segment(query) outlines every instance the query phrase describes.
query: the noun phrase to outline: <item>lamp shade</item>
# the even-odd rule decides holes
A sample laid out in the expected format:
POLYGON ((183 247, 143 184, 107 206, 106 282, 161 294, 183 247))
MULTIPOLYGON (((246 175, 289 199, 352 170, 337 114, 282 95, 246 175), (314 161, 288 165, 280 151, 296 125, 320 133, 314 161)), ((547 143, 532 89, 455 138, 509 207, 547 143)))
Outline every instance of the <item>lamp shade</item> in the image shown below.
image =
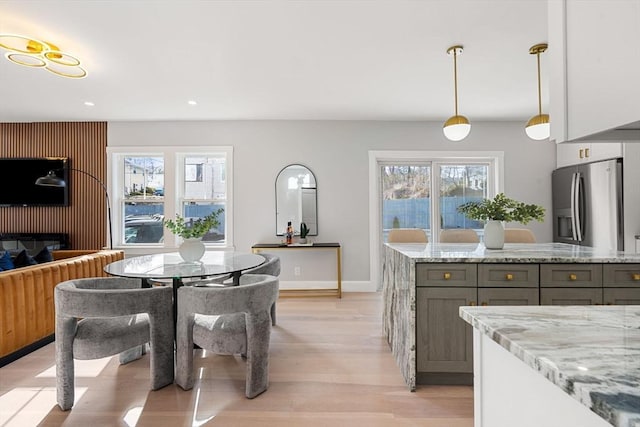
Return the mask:
POLYGON ((443 127, 443 132, 446 138, 452 141, 460 141, 468 136, 470 132, 471 126, 468 119, 465 117, 460 115, 456 115, 449 118, 445 123, 443 127))
POLYGON ((39 177, 36 181, 35 184, 39 186, 65 187, 66 183, 63 179, 57 176, 54 171, 49 171, 47 175, 43 177, 39 177))
POLYGON ((534 140, 542 140, 550 138, 550 131, 549 114, 540 114, 531 118, 528 122, 525 129, 526 133, 528 137, 534 140))

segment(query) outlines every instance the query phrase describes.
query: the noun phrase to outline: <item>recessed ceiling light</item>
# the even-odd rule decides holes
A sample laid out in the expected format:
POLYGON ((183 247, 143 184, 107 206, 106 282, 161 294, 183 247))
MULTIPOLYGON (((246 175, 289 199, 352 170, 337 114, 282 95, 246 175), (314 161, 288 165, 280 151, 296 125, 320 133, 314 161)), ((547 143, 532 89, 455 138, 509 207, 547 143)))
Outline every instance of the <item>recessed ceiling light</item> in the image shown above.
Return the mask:
POLYGON ((197 105, 197 102, 194 100, 189 100, 188 103, 189 105, 193 106, 197 105))
POLYGON ((96 105, 93 102, 89 101, 85 101, 84 104, 86 106, 92 107, 96 105))

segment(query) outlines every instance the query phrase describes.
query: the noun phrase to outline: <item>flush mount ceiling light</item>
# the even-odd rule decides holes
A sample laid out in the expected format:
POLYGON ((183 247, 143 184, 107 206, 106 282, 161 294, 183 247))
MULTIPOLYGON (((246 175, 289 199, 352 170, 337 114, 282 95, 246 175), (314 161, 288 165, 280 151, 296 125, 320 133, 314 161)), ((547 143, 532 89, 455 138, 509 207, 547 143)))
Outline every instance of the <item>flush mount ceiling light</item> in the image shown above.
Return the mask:
POLYGON ((455 106, 455 115, 449 118, 444 124, 443 131, 446 138, 452 141, 459 141, 465 138, 469 134, 471 126, 467 118, 458 114, 458 101, 457 78, 457 56, 462 54, 464 46, 458 45, 447 48, 447 54, 454 57, 454 84, 455 106))
POLYGON ((546 43, 533 45, 528 52, 537 56, 538 107, 538 114, 532 117, 527 124, 525 130, 528 137, 534 140, 542 140, 550 137, 550 133, 549 114, 542 114, 541 101, 540 55, 542 53, 546 51, 548 46, 546 43))
POLYGON ((56 75, 69 78, 82 78, 86 77, 87 73, 80 65, 79 59, 67 53, 63 52, 55 45, 25 36, 10 34, 0 34, 0 47, 6 49, 5 58, 10 61, 16 64, 28 67, 37 68, 42 68, 56 75))

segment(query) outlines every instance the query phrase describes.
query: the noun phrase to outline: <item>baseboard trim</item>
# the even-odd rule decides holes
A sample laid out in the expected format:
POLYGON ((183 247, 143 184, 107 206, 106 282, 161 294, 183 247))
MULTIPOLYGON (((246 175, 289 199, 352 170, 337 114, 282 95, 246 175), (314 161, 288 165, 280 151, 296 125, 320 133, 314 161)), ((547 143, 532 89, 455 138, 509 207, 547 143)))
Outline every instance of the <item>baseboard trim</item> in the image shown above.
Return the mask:
POLYGON ((14 352, 0 358, 0 367, 2 367, 17 360, 26 355, 54 341, 56 335, 52 334, 14 352))

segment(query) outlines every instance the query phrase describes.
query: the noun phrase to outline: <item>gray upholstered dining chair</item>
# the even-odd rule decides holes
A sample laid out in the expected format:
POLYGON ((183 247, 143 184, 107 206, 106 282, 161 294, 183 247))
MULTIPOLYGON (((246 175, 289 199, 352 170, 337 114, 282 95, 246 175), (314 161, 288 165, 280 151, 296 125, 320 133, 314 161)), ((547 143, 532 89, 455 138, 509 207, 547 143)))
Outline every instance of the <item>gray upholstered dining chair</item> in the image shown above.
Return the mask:
POLYGON ((243 275, 245 284, 238 286, 210 287, 183 286, 178 291, 178 309, 176 355, 176 383, 186 391, 194 387, 193 347, 194 343, 206 350, 219 354, 246 356, 246 378, 245 393, 247 398, 253 398, 268 389, 269 348, 271 328, 270 309, 278 296, 278 279, 272 275, 243 275))
MULTIPOLYGON (((247 274, 264 274, 278 277, 281 272, 280 258, 275 255, 267 253, 260 253, 259 255, 263 256, 266 261, 262 264, 256 267, 244 271, 240 278, 240 286, 246 283, 244 276, 247 274)), ((211 279, 207 279, 189 282, 189 285, 198 286, 202 286, 226 284, 229 285, 233 282, 227 275, 225 276, 211 279)), ((274 302, 270 309, 272 325, 276 326, 276 302, 274 302)))
POLYGON ((479 238, 477 233, 472 229, 443 229, 440 234, 440 243, 479 243, 479 238))
POLYGON ((71 280, 59 283, 54 291, 56 327, 55 333, 57 401, 62 410, 70 410, 74 403, 74 359, 85 360, 102 358, 120 353, 120 364, 124 364, 142 357, 146 344, 150 342, 151 388, 155 390, 172 383, 174 378, 174 325, 172 311, 172 289, 167 287, 141 288, 141 279, 102 277, 71 280))

